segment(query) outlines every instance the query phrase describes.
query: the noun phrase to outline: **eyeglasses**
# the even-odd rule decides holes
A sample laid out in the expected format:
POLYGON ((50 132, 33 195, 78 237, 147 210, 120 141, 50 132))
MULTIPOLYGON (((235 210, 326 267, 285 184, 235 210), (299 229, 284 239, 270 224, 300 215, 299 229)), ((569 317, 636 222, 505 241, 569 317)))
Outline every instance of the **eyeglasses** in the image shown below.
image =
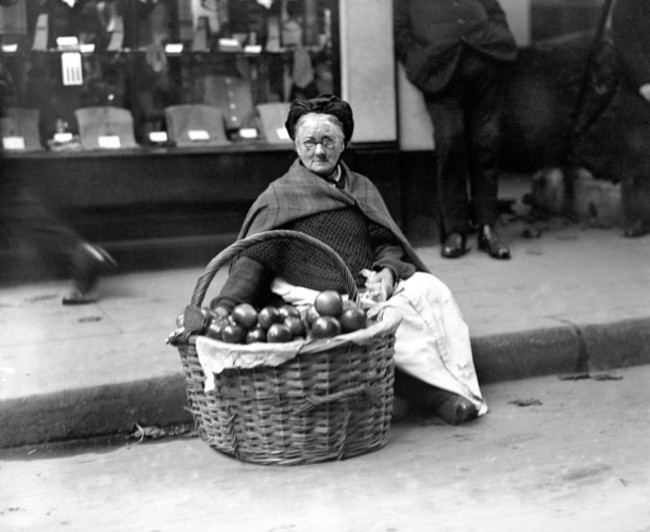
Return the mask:
POLYGON ((302 144, 305 149, 311 151, 315 149, 318 144, 322 145, 325 149, 329 150, 334 148, 338 143, 340 139, 336 139, 329 137, 323 137, 322 141, 317 141, 312 138, 308 138, 302 141, 302 144))

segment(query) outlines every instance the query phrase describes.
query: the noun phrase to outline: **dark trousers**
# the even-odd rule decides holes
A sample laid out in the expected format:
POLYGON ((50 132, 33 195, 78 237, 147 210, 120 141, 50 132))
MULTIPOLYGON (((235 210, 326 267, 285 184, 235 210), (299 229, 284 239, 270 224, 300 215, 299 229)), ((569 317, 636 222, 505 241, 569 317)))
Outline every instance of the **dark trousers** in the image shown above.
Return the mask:
POLYGON ((636 88, 623 83, 620 91, 619 132, 619 146, 622 164, 620 173, 622 208, 625 228, 632 229, 640 226, 650 228, 650 103, 639 95, 636 88))
POLYGON ((437 170, 437 181, 443 234, 454 232, 468 232, 470 216, 470 199, 473 209, 474 223, 492 225, 496 220, 498 213, 497 195, 498 167, 500 149, 503 90, 501 79, 503 68, 501 63, 467 49, 463 53, 456 71, 449 84, 441 93, 425 96, 426 105, 433 124, 437 170))

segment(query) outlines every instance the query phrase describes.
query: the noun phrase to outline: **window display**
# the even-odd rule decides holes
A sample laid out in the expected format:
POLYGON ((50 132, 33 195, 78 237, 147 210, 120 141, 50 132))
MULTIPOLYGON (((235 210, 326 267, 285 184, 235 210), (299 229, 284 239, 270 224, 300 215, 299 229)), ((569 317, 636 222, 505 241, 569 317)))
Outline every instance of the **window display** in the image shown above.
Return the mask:
POLYGON ((41 0, 4 0, 0 5, 0 92, 3 126, 2 150, 29 150, 35 143, 20 143, 22 122, 16 122, 17 109, 27 109, 37 117, 41 150, 87 150, 109 148, 135 148, 151 145, 186 147, 217 146, 235 150, 239 146, 283 144, 289 139, 280 131, 284 117, 277 110, 294 98, 313 97, 320 93, 340 94, 337 0, 41 0), (94 131, 90 142, 84 131, 94 131), (202 106, 209 106, 210 112, 201 113, 202 106), (114 119, 94 123, 109 116, 114 119))

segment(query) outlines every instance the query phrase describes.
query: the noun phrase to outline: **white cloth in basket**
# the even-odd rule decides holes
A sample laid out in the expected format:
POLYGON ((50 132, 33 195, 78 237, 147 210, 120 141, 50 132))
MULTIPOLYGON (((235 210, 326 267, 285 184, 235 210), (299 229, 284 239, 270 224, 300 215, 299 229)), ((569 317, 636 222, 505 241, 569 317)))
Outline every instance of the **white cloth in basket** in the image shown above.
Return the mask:
POLYGON ((204 336, 198 336, 196 342, 197 354, 206 378, 204 389, 206 393, 215 388, 213 375, 221 373, 224 369, 237 368, 248 369, 261 366, 277 366, 296 357, 298 353, 304 344, 304 340, 298 340, 276 344, 254 343, 245 345, 239 344, 230 344, 214 340, 204 336))

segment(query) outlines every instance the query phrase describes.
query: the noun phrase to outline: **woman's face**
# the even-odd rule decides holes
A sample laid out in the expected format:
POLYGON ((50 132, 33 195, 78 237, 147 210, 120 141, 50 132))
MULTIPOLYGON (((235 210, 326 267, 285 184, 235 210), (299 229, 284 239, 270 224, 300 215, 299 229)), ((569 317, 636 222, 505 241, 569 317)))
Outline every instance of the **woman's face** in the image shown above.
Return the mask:
POLYGON ((312 172, 322 177, 330 175, 336 167, 340 156, 344 150, 344 134, 339 120, 332 115, 312 113, 308 113, 300 118, 296 124, 294 145, 303 165, 312 172))

